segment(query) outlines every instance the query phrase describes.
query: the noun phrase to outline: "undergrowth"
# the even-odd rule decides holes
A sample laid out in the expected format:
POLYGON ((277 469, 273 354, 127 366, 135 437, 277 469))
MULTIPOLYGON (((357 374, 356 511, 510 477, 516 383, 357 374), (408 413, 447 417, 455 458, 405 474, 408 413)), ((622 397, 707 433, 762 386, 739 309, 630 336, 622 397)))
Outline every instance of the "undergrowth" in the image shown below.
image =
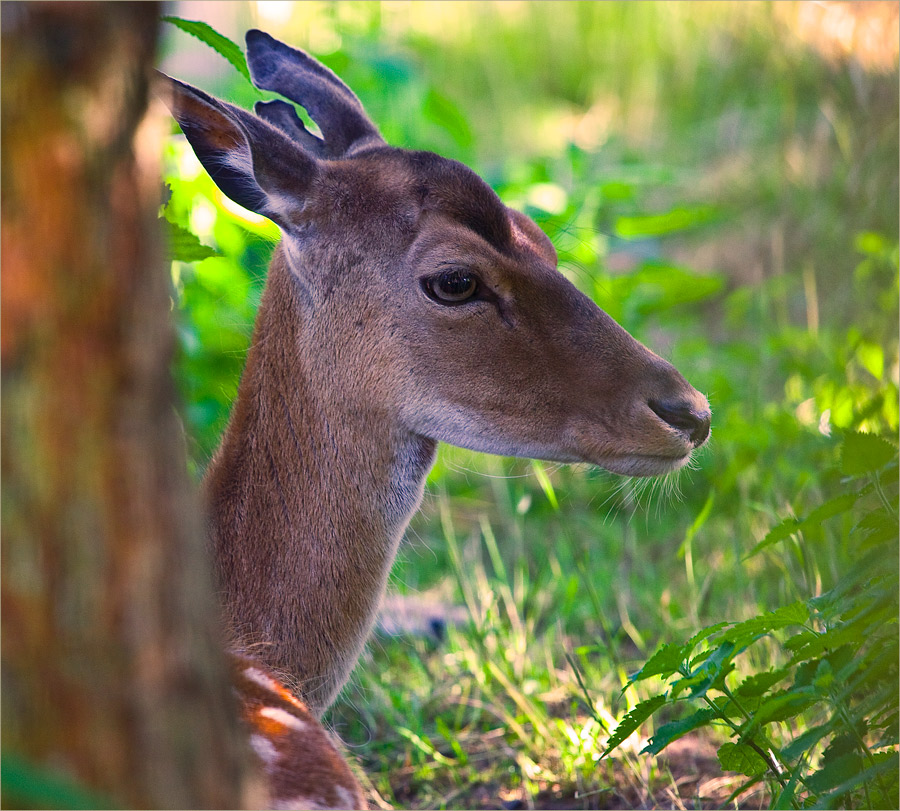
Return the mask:
POLYGON ((664 644, 629 680, 629 684, 654 677, 667 682, 668 689, 638 704, 623 719, 605 743, 604 757, 617 748, 652 715, 678 708, 682 717, 659 726, 640 753, 655 755, 688 732, 717 725, 731 739, 718 745, 718 758, 722 768, 750 778, 735 789, 729 802, 760 780, 766 780, 772 808, 898 808, 898 587, 897 451, 891 443, 870 434, 849 433, 842 442, 841 469, 848 491, 819 506, 803 519, 789 518, 770 531, 747 556, 803 536, 804 528, 818 526, 823 520, 850 520, 849 539, 855 551, 856 560, 826 592, 735 623, 720 622, 701 629, 684 642, 664 644), (787 661, 780 666, 738 678, 736 659, 763 637, 776 636, 787 661), (683 716, 685 706, 695 710, 683 716))

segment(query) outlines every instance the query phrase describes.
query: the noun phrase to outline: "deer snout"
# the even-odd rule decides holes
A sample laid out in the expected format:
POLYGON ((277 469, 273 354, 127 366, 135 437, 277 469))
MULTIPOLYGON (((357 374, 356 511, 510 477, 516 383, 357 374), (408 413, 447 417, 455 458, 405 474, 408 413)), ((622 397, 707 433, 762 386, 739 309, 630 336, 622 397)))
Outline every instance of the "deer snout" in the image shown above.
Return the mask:
POLYGON ((693 401, 681 400, 648 400, 648 406, 660 419, 687 437, 694 449, 704 443, 710 434, 711 418, 711 413, 707 399, 697 393, 693 401))

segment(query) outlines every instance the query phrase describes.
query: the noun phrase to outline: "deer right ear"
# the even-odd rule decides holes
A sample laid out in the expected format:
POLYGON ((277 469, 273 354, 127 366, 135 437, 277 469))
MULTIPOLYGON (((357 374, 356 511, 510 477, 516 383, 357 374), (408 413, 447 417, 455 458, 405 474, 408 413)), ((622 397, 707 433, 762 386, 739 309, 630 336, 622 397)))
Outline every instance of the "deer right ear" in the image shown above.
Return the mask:
POLYGON ((241 206, 271 219, 283 226, 288 221, 290 212, 302 206, 303 200, 317 172, 317 161, 278 128, 237 107, 212 97, 196 88, 160 73, 156 90, 170 109, 201 163, 222 192, 241 206))

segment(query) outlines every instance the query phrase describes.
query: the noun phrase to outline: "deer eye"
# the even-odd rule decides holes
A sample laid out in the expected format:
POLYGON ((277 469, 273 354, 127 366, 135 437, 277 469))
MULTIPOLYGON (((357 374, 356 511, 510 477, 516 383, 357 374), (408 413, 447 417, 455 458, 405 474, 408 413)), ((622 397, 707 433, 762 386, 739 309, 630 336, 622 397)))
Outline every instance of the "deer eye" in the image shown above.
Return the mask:
POLYGON ((435 301, 441 304, 450 305, 461 304, 474 297, 479 288, 479 278, 473 273, 465 269, 452 269, 422 280, 423 287, 427 295, 435 301))

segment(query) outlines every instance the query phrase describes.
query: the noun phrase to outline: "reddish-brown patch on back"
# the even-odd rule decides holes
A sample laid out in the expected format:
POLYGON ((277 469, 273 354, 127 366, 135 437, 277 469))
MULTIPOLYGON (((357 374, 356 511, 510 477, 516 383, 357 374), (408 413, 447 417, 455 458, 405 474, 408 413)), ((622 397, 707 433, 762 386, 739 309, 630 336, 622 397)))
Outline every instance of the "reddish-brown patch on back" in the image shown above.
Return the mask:
POLYGON ((360 787, 329 735, 306 705, 287 690, 274 673, 255 660, 242 655, 232 654, 231 659, 234 685, 241 705, 241 716, 250 729, 250 742, 265 771, 269 793, 268 806, 277 809, 363 809, 367 807, 360 787))

